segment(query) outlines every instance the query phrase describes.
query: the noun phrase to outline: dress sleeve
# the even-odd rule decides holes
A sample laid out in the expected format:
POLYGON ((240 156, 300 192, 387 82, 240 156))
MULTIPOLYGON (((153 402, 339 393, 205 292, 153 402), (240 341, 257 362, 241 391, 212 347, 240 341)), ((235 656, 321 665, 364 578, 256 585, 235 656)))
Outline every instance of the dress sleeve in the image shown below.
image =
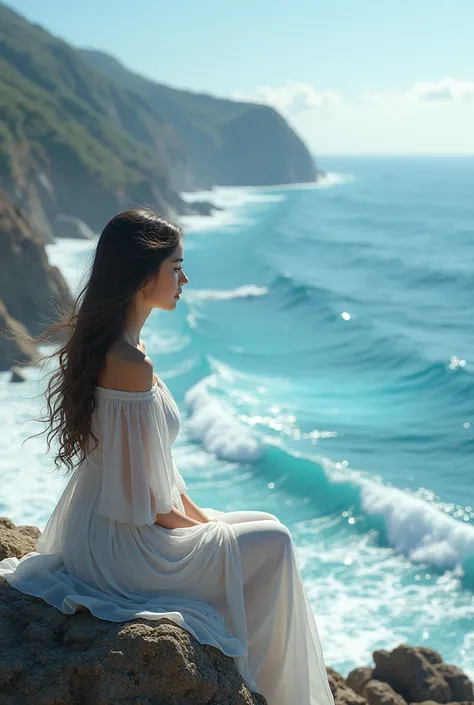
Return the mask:
POLYGON ((157 513, 167 513, 173 508, 173 487, 176 483, 175 478, 175 467, 171 452, 171 446, 165 417, 158 400, 153 398, 137 399, 111 398, 100 400, 104 406, 102 415, 103 427, 103 476, 98 508, 98 513, 120 522, 131 522, 137 525, 151 525, 155 523, 157 513))
POLYGON ((180 494, 185 494, 188 488, 173 458, 173 463, 175 479, 176 485, 178 488, 180 494))

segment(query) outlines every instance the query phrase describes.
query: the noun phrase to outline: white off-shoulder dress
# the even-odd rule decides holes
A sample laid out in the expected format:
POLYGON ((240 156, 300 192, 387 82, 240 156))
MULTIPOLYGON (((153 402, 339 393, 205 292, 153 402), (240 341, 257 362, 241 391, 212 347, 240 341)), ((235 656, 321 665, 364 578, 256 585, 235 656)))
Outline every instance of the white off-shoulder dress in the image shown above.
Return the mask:
POLYGON ((170 530, 155 524, 156 513, 166 513, 174 506, 184 512, 181 496, 187 488, 170 451, 180 429, 179 410, 166 384, 157 378, 152 389, 145 392, 128 392, 96 386, 96 405, 92 417, 92 429, 100 445, 80 464, 76 466, 33 551, 20 559, 8 558, 0 562, 0 574, 17 590, 39 597, 68 615, 85 608, 100 619, 119 622, 140 618, 150 620, 167 618, 188 631, 202 644, 210 644, 233 658, 249 689, 263 694, 271 705, 334 705, 316 625, 296 561, 290 531, 274 515, 253 511, 220 512, 209 507, 205 511, 212 521, 198 526, 170 530))

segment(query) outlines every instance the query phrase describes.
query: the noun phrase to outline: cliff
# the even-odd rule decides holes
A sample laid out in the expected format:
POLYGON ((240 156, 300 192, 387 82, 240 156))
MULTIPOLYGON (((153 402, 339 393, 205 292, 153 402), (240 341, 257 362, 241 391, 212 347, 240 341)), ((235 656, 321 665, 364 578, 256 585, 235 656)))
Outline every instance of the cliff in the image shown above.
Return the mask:
POLYGON ((95 232, 100 231, 109 218, 118 211, 137 205, 152 205, 171 216, 196 212, 196 207, 180 199, 179 191, 215 185, 268 184, 315 180, 316 170, 312 158, 298 136, 272 108, 236 102, 169 88, 146 80, 128 71, 113 59, 97 52, 79 51, 0 4, 0 187, 28 216, 48 243, 65 232, 63 216, 81 220, 95 232))
MULTIPOLYGON (((66 616, 40 599, 23 595, 0 578, 0 705, 86 705, 129 705, 136 703, 165 705, 265 705, 265 698, 247 691, 232 660, 213 647, 201 645, 187 632, 165 620, 159 623, 141 620, 124 623, 113 623, 97 620, 87 610, 66 616)), ((440 654, 430 648, 401 645, 391 651, 375 651, 373 655, 375 667, 357 667, 345 678, 331 668, 326 669, 336 705, 394 705, 448 703, 466 704, 474 702, 473 682, 455 666, 444 663, 440 654)), ((0 518, 0 560, 9 556, 19 557, 35 549, 36 538, 41 534, 36 527, 16 526, 8 519, 0 518)))
MULTIPOLYGON (((247 186, 254 185, 263 186, 315 181, 318 173, 313 159, 301 139, 276 110, 269 106, 235 101, 173 88, 151 81, 132 72, 111 56, 97 51, 82 50, 82 54, 89 64, 111 78, 124 89, 132 90, 144 100, 151 110, 158 110, 174 128, 186 150, 195 184, 247 186)), ((194 185, 192 179, 190 184, 182 184, 183 188, 194 185)))
POLYGON ((5 371, 15 364, 19 364, 36 359, 36 351, 21 339, 21 333, 30 332, 35 335, 57 318, 55 306, 59 303, 72 303, 70 292, 62 275, 57 268, 49 264, 42 238, 38 230, 32 227, 19 210, 0 191, 0 369, 5 371), (13 333, 13 337, 7 339, 1 333, 5 329, 13 333))
POLYGON ((48 241, 61 232, 56 223, 59 213, 79 218, 97 232, 114 213, 135 203, 156 205, 164 212, 181 208, 181 200, 173 187, 168 162, 172 158, 179 166, 185 159, 184 151, 171 127, 159 115, 150 113, 139 97, 118 87, 103 75, 89 67, 77 51, 36 25, 31 24, 7 7, 0 5, 0 108, 3 118, 0 134, 0 185, 15 204, 20 204, 48 241))

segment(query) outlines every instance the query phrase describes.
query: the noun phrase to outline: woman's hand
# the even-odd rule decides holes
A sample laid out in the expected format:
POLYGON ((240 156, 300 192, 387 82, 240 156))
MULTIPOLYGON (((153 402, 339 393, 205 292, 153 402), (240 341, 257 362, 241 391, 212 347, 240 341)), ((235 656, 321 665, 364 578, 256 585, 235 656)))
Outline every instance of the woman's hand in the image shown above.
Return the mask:
POLYGON ((186 528, 199 525, 200 522, 184 514, 175 507, 173 507, 171 511, 166 514, 156 514, 155 520, 155 524, 167 529, 186 528))
POLYGON ((191 499, 187 494, 180 494, 184 507, 185 513, 188 517, 197 521, 200 523, 208 523, 210 520, 204 513, 191 499))

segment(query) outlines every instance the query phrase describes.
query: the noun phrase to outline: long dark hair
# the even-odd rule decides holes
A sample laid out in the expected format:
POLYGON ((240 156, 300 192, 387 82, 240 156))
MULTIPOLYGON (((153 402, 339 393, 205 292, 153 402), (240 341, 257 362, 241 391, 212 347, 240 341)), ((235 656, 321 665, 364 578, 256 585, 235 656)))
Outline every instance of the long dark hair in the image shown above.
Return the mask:
POLYGON ((71 311, 59 308, 60 319, 35 338, 28 336, 28 340, 36 344, 59 339, 63 341, 53 354, 41 357, 39 363, 57 357, 58 369, 50 378, 46 390, 47 416, 40 421, 46 422, 47 428, 38 435, 48 432, 47 437, 48 452, 53 438, 58 437, 59 449, 53 461, 58 469, 64 463, 71 472, 76 462, 83 462, 92 449, 88 441, 93 438, 97 447, 98 440, 91 432, 91 417, 95 407, 95 388, 108 348, 122 333, 127 314, 138 290, 147 285, 159 270, 162 262, 171 255, 184 236, 179 226, 148 208, 140 208, 117 214, 105 227, 99 238, 87 282, 75 300, 71 311))

